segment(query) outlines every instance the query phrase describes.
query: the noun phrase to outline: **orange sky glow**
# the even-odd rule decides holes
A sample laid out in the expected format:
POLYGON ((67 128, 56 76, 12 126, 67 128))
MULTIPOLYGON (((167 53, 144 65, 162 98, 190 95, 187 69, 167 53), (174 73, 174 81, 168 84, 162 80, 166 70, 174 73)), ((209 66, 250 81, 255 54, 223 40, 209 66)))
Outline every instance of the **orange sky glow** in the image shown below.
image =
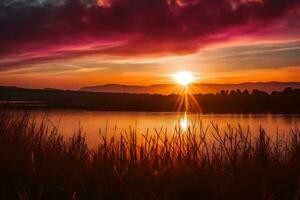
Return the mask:
POLYGON ((276 81, 287 82, 300 82, 300 15, 300 6, 298 0, 282 1, 280 5, 272 0, 249 1, 241 0, 220 0, 220 4, 216 5, 208 2, 184 0, 179 1, 167 0, 156 0, 151 3, 143 0, 132 0, 132 6, 128 6, 128 0, 75 0, 72 5, 68 0, 59 4, 48 0, 40 1, 32 1, 31 3, 18 1, 0 3, 0 8, 3 13, 0 17, 3 27, 0 31, 0 85, 40 88, 49 87, 67 89, 77 89, 86 86, 109 84, 148 85, 157 84, 169 84, 174 83, 173 74, 179 71, 191 71, 195 78, 195 83, 231 83, 276 81), (32 22, 33 13, 16 12, 25 9, 40 9, 44 11, 36 14, 37 22, 32 22), (151 7, 153 12, 145 12, 151 7), (197 12, 204 9, 208 12, 197 12))

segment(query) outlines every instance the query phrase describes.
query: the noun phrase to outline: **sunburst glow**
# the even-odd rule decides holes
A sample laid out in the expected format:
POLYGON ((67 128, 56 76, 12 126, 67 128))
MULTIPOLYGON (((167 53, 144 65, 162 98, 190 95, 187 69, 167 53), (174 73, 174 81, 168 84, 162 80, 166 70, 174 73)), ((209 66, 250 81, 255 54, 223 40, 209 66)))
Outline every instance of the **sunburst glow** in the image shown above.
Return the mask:
POLYGON ((185 86, 186 86, 192 82, 193 82, 194 78, 191 72, 187 71, 180 71, 182 72, 177 72, 174 76, 175 81, 179 84, 185 86))

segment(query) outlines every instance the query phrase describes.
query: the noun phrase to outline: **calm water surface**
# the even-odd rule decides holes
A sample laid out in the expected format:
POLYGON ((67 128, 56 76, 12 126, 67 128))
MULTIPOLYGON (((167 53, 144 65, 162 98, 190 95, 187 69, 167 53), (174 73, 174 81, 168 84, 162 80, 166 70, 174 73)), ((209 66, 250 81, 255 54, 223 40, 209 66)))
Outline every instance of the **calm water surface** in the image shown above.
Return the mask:
POLYGON ((300 115, 284 115, 262 114, 194 114, 176 113, 130 112, 112 112, 90 111, 68 110, 54 110, 52 111, 36 111, 35 116, 40 120, 46 115, 50 123, 59 128, 60 132, 66 136, 70 136, 81 127, 86 136, 88 144, 92 146, 97 144, 99 140, 99 129, 101 129, 102 133, 107 132, 107 135, 116 135, 127 132, 131 129, 136 130, 139 135, 143 134, 149 131, 149 134, 153 133, 161 128, 169 134, 174 132, 175 127, 185 129, 193 124, 198 128, 201 120, 204 126, 210 125, 211 123, 218 124, 221 130, 225 130, 228 124, 235 126, 241 125, 242 128, 246 130, 249 125, 251 133, 257 133, 261 125, 269 134, 273 134, 277 132, 282 133, 287 133, 292 129, 297 128, 300 124, 300 115))

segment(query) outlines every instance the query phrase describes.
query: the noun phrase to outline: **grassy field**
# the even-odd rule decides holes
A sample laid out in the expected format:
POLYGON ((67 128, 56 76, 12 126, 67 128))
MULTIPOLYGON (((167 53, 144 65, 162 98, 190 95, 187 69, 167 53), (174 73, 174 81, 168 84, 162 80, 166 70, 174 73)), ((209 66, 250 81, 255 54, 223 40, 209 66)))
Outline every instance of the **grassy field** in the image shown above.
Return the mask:
POLYGON ((253 134, 238 127, 228 127, 227 131, 221 133, 217 125, 211 124, 213 132, 200 123, 200 128, 190 127, 185 131, 176 129, 171 137, 164 132, 146 133, 137 140, 138 133, 132 130, 126 134, 106 138, 107 133, 101 131, 98 148, 89 149, 86 143, 84 135, 81 129, 71 138, 64 138, 57 129, 48 124, 46 118, 42 124, 37 124, 31 114, 17 115, 0 112, 0 199, 145 199, 300 199, 300 130, 290 130, 290 134, 282 135, 273 132, 271 137, 262 129, 257 133, 253 134))

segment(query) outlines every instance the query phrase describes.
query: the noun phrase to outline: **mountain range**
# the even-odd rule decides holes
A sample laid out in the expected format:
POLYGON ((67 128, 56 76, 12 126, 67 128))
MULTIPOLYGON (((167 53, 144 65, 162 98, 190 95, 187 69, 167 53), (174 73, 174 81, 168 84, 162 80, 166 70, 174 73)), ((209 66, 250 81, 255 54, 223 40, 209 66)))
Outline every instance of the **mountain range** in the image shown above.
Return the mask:
MULTIPOLYGON (((281 91, 288 87, 295 88, 300 88, 300 82, 246 82, 248 83, 230 84, 220 84, 208 83, 194 84, 189 86, 189 93, 200 93, 204 94, 211 93, 216 93, 222 90, 240 90, 242 91, 247 90, 250 92, 254 90, 258 90, 263 91, 270 93, 274 91, 281 91)), ((140 93, 159 94, 178 94, 183 89, 179 86, 174 84, 160 84, 145 86, 126 85, 116 84, 108 84, 106 85, 102 85, 83 87, 80 89, 81 91, 98 92, 123 93, 132 93, 136 94, 140 93)))

